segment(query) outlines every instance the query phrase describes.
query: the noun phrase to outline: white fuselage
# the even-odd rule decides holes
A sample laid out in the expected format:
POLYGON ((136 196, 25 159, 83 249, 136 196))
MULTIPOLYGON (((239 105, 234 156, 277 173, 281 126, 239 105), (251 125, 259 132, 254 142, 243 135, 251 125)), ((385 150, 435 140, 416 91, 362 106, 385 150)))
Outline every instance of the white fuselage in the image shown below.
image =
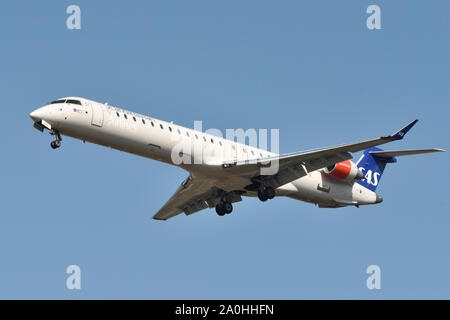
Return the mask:
MULTIPOLYGON (((48 129, 57 130, 60 134, 156 160, 184 168, 194 175, 203 175, 217 180, 217 186, 226 191, 231 191, 238 185, 242 191, 250 182, 244 179, 227 175, 227 170, 221 167, 222 163, 227 162, 257 159, 278 155, 277 154, 181 126, 82 98, 71 97, 62 99, 78 101, 82 104, 64 103, 53 103, 38 109, 30 114, 34 121, 40 121, 48 129), (222 169, 217 171, 219 165, 222 169), (180 159, 185 159, 180 164, 180 159)), ((276 189, 276 196, 285 196, 296 199, 317 204, 324 207, 338 207, 350 205, 372 204, 377 202, 375 193, 356 183, 342 181, 327 174, 322 170, 316 170, 303 177, 276 189)), ((245 196, 255 196, 256 192, 246 190, 245 196)))

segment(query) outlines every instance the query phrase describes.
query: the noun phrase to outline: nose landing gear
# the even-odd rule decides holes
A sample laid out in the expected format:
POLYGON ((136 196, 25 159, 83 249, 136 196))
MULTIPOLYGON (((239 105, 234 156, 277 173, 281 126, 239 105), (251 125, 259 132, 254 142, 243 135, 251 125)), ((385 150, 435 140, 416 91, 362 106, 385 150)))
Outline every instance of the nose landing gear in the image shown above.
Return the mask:
POLYGON ((55 137, 55 140, 50 143, 50 145, 52 149, 56 149, 60 147, 61 146, 61 142, 62 140, 61 136, 59 132, 55 130, 53 130, 49 133, 55 137))

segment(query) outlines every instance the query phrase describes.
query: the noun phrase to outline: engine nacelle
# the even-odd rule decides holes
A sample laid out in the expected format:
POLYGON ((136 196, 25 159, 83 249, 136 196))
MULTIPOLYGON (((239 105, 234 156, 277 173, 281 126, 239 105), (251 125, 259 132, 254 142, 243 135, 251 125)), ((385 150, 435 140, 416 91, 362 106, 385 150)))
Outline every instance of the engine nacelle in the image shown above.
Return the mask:
POLYGON ((364 179, 364 174, 357 168, 356 164, 349 160, 344 161, 340 162, 333 165, 325 168, 324 172, 333 177, 340 180, 351 181, 364 179))

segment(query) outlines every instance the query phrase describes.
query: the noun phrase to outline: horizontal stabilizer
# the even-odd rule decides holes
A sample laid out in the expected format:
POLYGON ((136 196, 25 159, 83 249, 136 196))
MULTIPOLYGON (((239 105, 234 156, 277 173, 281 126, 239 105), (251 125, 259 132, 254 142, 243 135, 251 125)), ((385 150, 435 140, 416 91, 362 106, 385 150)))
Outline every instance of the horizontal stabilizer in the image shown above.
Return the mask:
POLYGON ((385 158, 393 158, 391 157, 410 155, 437 152, 445 152, 445 150, 441 149, 434 148, 432 149, 426 149, 406 150, 401 150, 381 151, 369 151, 370 154, 374 156, 385 158))

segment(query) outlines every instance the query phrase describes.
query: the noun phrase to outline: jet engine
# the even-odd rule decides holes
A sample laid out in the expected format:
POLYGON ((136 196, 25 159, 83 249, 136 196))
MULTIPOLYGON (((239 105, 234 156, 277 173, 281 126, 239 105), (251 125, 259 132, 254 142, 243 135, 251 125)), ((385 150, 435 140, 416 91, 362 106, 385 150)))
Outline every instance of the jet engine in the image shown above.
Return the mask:
POLYGON ((337 179, 343 180, 351 182, 351 181, 364 179, 364 174, 357 168, 356 164, 349 160, 346 160, 327 167, 324 170, 325 173, 337 179))

